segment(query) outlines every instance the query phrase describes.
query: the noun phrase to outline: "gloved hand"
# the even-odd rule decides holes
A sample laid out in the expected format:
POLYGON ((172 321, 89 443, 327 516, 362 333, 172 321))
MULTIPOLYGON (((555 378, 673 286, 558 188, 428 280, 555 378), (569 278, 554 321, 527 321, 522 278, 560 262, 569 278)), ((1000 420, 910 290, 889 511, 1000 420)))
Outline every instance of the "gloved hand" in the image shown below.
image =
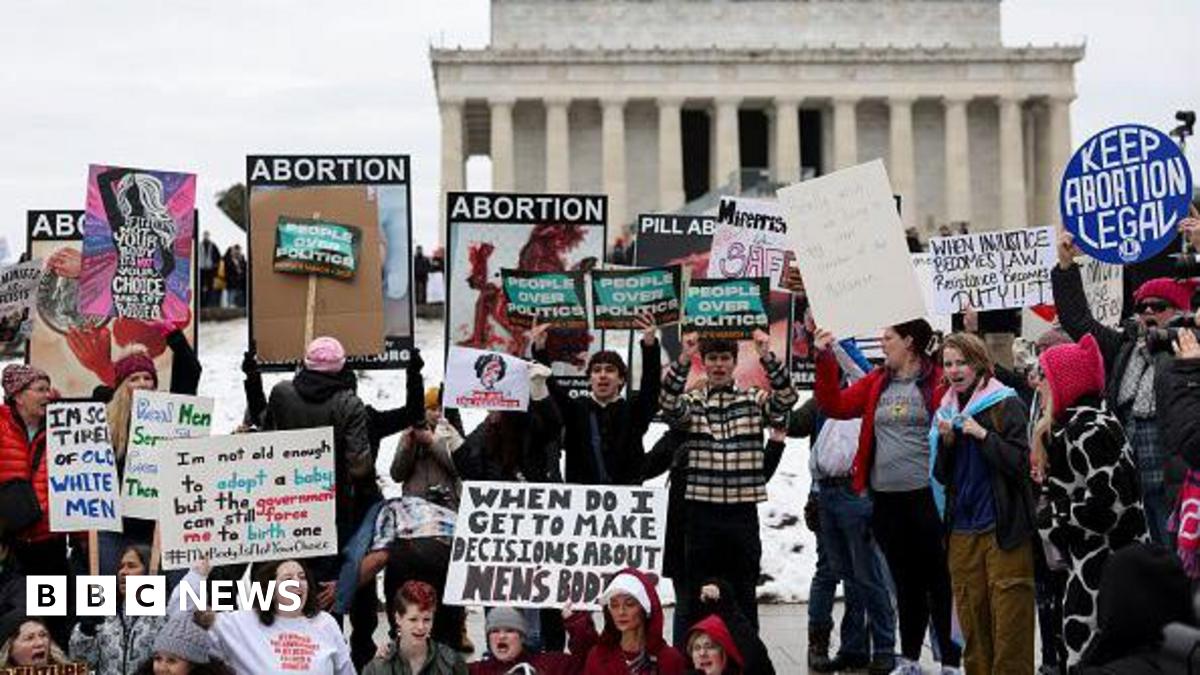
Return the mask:
POLYGON ((425 364, 418 348, 414 346, 410 351, 410 359, 407 365, 407 369, 409 373, 421 373, 425 364))
POLYGON ((804 515, 805 523, 809 530, 814 533, 819 533, 821 528, 820 525, 820 510, 818 498, 816 493, 810 493, 804 508, 804 515))
POLYGON ((539 401, 548 397, 549 393, 547 381, 552 372, 550 368, 540 363, 530 363, 529 370, 530 398, 534 401, 539 401))
POLYGON ((254 341, 251 341, 248 348, 244 353, 243 359, 241 365, 241 370, 245 375, 250 376, 258 374, 259 370, 256 357, 256 345, 254 341))

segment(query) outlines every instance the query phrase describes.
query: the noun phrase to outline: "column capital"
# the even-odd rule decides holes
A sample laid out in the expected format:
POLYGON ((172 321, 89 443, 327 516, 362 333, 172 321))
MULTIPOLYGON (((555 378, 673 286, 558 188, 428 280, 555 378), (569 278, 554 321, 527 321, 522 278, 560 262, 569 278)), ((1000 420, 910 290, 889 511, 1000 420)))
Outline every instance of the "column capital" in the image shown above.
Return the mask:
POLYGON ((968 94, 943 94, 942 99, 943 104, 947 107, 956 106, 965 106, 975 97, 968 94))
POLYGON ((840 106, 845 106, 849 105, 856 106, 860 101, 862 97, 850 95, 836 95, 832 97, 832 102, 835 107, 840 106))
POLYGON ((657 107, 661 108, 668 107, 673 107, 677 108, 682 107, 686 97, 678 96, 662 96, 655 99, 657 107))
POLYGON ((918 97, 914 95, 900 95, 898 96, 890 96, 885 99, 889 107, 889 108, 904 107, 910 107, 915 104, 918 97))
POLYGON ((775 96, 773 102, 775 107, 799 107, 804 100, 804 96, 792 95, 784 95, 780 96, 775 96))
POLYGON ((1074 93, 1063 95, 1047 95, 1046 98, 1049 104, 1054 105, 1065 105, 1069 106, 1077 97, 1074 93))
POLYGON ((567 108, 573 100, 570 96, 547 96, 549 97, 542 97, 543 105, 548 108, 555 107, 567 108))
POLYGON ((490 97, 487 101, 489 107, 499 107, 504 106, 511 107, 515 105, 516 101, 516 97, 499 96, 501 97, 490 97))
POLYGON ((599 98, 599 101, 602 107, 615 107, 624 108, 628 102, 628 97, 621 95, 604 95, 599 98))
POLYGON ((739 96, 715 96, 712 98, 714 107, 739 107, 743 99, 739 96))
POLYGON ((457 96, 449 96, 445 97, 439 97, 438 102, 439 107, 461 107, 465 105, 465 98, 457 96))

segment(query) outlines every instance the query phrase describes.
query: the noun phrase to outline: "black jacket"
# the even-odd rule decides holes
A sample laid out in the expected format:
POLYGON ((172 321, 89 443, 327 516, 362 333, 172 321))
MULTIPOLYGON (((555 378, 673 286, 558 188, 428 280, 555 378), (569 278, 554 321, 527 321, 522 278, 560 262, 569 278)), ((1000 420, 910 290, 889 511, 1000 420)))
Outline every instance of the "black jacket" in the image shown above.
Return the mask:
MULTIPOLYGON (((169 392, 178 394, 191 395, 197 395, 199 382, 202 374, 202 366, 193 347, 181 330, 176 329, 167 335, 165 340, 167 347, 171 349, 172 353, 171 375, 169 392)), ((113 394, 113 388, 102 384, 94 388, 92 396, 93 400, 106 403, 112 400, 113 394)))
MULTIPOLYGON (((979 447, 989 467, 996 514, 995 534, 999 547, 1004 550, 1015 549, 1031 539, 1035 532, 1034 517, 1035 506, 1030 476, 1029 449, 1026 437, 1027 419, 1024 405, 1019 398, 1006 398, 974 418, 989 434, 981 441, 974 441, 979 447)), ((934 469, 934 477, 946 487, 945 520, 948 532, 952 525, 957 491, 954 482, 956 458, 964 438, 963 431, 955 431, 955 441, 951 446, 941 441, 934 469)))
POLYGON ((467 435, 462 446, 452 455, 456 470, 463 480, 492 481, 563 482, 558 466, 558 445, 562 424, 558 409, 550 397, 537 401, 530 401, 528 412, 501 412, 492 414, 467 435))
POLYGON ((1162 434, 1161 439, 1164 446, 1178 453, 1191 469, 1200 469, 1200 359, 1175 359, 1164 370, 1159 372, 1156 386, 1157 410, 1162 434))
POLYGON ((734 589, 723 579, 709 579, 704 583, 716 585, 720 590, 719 599, 715 601, 696 601, 695 622, 699 622, 713 614, 718 615, 725 624, 744 660, 744 675, 774 675, 775 671, 767 648, 761 639, 757 631, 736 604, 734 589))
MULTIPOLYGON (((581 484, 640 485, 642 481, 642 466, 645 456, 643 438, 658 411, 662 375, 659 341, 647 346, 639 341, 642 349, 640 390, 630 398, 619 398, 603 407, 588 395, 572 399, 567 391, 551 379, 548 386, 561 413, 564 430, 565 466, 565 480, 569 483, 581 484), (592 417, 596 420, 602 448, 603 468, 597 466, 594 458, 592 436, 592 417)), ((544 352, 536 352, 533 356, 543 363, 547 362, 544 352)))

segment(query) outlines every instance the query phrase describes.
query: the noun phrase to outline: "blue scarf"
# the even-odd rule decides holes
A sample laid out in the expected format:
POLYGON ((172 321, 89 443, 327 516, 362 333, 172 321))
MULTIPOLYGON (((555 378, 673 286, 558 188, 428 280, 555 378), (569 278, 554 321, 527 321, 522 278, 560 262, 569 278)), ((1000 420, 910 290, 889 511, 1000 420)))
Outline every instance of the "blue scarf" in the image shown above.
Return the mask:
POLYGON ((960 412, 958 408, 958 396, 952 389, 947 391, 943 398, 940 406, 933 417, 929 434, 930 457, 929 462, 930 482, 939 515, 945 519, 945 487, 933 477, 933 470, 936 463, 940 438, 938 427, 939 420, 951 421, 953 428, 960 432, 963 427, 963 420, 967 417, 974 417, 1006 399, 1019 396, 1013 389, 1001 384, 994 377, 989 379, 988 383, 974 392, 965 408, 960 412))

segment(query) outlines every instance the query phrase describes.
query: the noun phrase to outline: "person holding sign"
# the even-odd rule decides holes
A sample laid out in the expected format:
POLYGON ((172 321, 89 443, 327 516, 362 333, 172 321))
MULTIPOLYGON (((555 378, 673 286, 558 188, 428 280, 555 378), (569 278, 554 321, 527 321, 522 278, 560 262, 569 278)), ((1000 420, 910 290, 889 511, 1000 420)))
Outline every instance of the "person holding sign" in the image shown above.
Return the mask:
POLYGON ((628 568, 617 573, 612 579, 600 598, 603 607, 604 627, 598 642, 588 653, 583 675, 683 675, 686 669, 685 658, 663 638, 664 615, 654 582, 637 569, 628 568))
POLYGON ((932 327, 924 319, 916 319, 884 329, 881 340, 885 363, 846 388, 840 388, 840 367, 831 347, 836 338, 827 330, 817 329, 814 345, 818 353, 814 393, 821 411, 833 419, 863 419, 852 469, 852 489, 861 494, 870 487, 874 501, 872 527, 895 582, 901 643, 900 673, 917 672, 926 629, 932 619, 944 666, 958 668, 961 652, 951 639, 952 597, 942 525, 931 489, 928 434, 936 404, 944 395, 942 369, 931 357, 936 348, 932 327))
POLYGON ((684 334, 680 356, 669 368, 662 387, 661 404, 663 416, 673 431, 687 435, 679 451, 685 455, 688 469, 686 475, 683 592, 697 598, 701 581, 713 577, 723 578, 735 588, 735 600, 756 628, 758 624, 756 586, 760 568, 761 548, 757 504, 767 500, 764 440, 766 427, 785 428, 790 411, 798 399, 787 365, 769 350, 770 335, 760 329, 754 333, 754 347, 770 380, 771 392, 753 388, 743 390, 734 383, 733 376, 737 363, 738 344, 732 340, 698 339, 695 333, 684 334), (696 356, 701 356, 707 384, 689 393, 683 393, 688 373, 696 356))
MULTIPOLYGON (((563 419, 566 459, 565 479, 567 483, 598 485, 640 485, 642 464, 645 454, 642 440, 658 411, 661 379, 661 360, 657 329, 651 316, 643 315, 635 319, 641 331, 641 375, 639 392, 629 399, 623 398, 628 370, 620 355, 610 350, 598 351, 590 357, 586 370, 589 380, 590 396, 574 398, 552 378, 549 387, 563 419)), ((549 366, 549 357, 545 350, 548 334, 546 324, 539 324, 530 331, 535 359, 549 366)))
POLYGON ((117 583, 116 613, 108 617, 92 616, 81 617, 71 636, 69 648, 72 657, 86 662, 93 668, 96 675, 127 675, 152 658, 155 637, 165 624, 165 616, 129 616, 125 613, 127 577, 149 575, 151 552, 148 546, 130 545, 120 552, 119 565, 116 573, 117 583))

